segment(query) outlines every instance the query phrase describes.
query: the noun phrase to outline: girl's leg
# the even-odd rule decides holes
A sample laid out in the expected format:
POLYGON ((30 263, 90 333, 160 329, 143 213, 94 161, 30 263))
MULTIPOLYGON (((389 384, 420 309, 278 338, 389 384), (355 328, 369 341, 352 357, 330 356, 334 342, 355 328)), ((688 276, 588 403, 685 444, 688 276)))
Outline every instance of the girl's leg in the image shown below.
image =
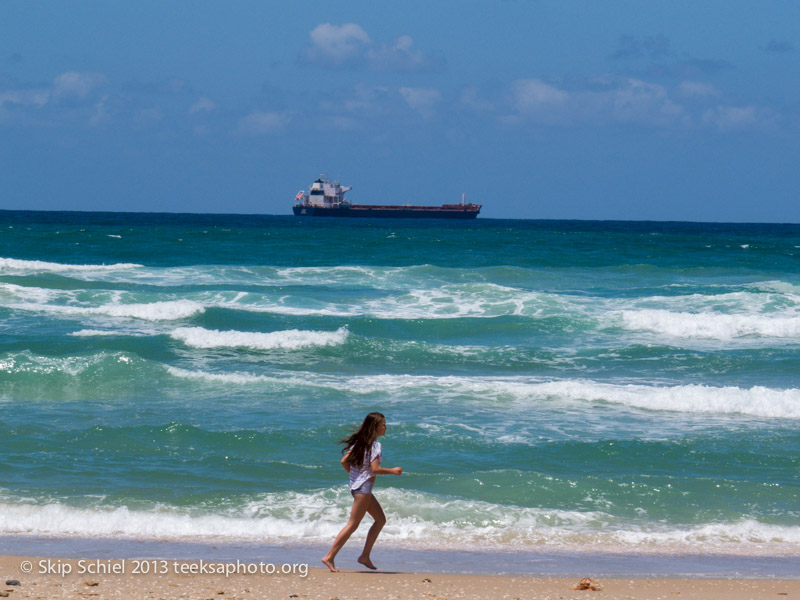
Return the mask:
POLYGON ((331 548, 321 561, 329 568, 331 572, 339 572, 334 563, 335 557, 349 538, 357 529, 367 510, 372 498, 372 494, 355 494, 354 500, 350 515, 348 522, 336 537, 331 548))
POLYGON ((357 561, 371 569, 377 568, 371 561, 370 554, 374 544, 379 534, 386 522, 386 517, 379 502, 374 496, 370 496, 372 500, 366 509, 375 521, 368 532, 364 548, 361 555, 357 561))

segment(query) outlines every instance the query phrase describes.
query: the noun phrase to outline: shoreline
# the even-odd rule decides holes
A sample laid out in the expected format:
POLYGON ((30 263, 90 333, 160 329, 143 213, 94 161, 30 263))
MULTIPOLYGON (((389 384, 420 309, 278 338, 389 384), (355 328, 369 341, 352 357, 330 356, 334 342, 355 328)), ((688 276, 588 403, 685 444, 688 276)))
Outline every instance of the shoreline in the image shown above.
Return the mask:
MULTIPOLYGON (((598 577, 625 578, 651 578, 800 580, 800 558, 795 555, 763 555, 632 553, 565 552, 545 549, 518 551, 494 550, 455 551, 451 550, 400 548, 377 544, 372 557, 380 568, 403 572, 484 576, 543 577, 581 577, 588 573, 598 577)), ((121 538, 50 537, 27 535, 1 535, 0 540, 0 556, 30 556, 68 560, 90 559, 94 560, 163 559, 171 561, 197 561, 306 564, 314 570, 318 565, 328 546, 301 543, 285 544, 221 541, 215 542, 164 541, 121 538)), ((356 560, 361 547, 358 539, 345 547, 337 558, 337 566, 344 570, 361 569, 356 560)))
POLYGON ((800 598, 800 580, 727 578, 723 579, 659 578, 605 578, 587 572, 596 591, 575 589, 582 577, 546 577, 451 574, 431 574, 403 571, 350 571, 331 573, 323 568, 311 568, 301 574, 288 572, 268 574, 256 571, 225 574, 220 571, 204 572, 202 561, 146 561, 148 572, 134 571, 140 564, 130 559, 83 561, 79 559, 41 559, 36 557, 0 556, 0 573, 6 586, 0 588, 0 595, 20 599, 77 597, 98 598, 158 598, 162 600, 177 600, 189 598, 234 598, 242 600, 253 598, 302 598, 310 600, 337 600, 364 599, 383 600, 436 599, 440 600, 502 598, 510 599, 599 597, 608 600, 653 600, 676 597, 686 600, 742 600, 770 598, 800 598))

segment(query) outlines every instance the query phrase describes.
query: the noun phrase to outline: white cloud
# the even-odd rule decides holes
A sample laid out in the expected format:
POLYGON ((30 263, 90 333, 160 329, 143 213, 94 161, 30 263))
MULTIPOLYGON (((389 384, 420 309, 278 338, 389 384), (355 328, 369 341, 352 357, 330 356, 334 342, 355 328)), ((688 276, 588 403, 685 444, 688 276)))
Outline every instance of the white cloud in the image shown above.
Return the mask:
POLYGON ((413 39, 407 35, 402 35, 396 39, 393 45, 383 45, 368 49, 367 58, 370 68, 378 70, 413 71, 428 67, 428 61, 420 50, 415 49, 413 39))
MULTIPOLYGON (((343 108, 347 111, 360 113, 380 111, 386 105, 389 94, 389 89, 382 86, 376 86, 372 87, 363 85, 356 85, 351 93, 342 103, 343 108)), ((335 108, 335 103, 330 103, 329 108, 335 108)))
POLYGON ((84 98, 95 89, 105 84, 108 81, 104 75, 97 73, 89 73, 65 72, 55 78, 52 90, 52 95, 53 99, 58 100, 64 98, 84 98))
POLYGON ((327 93, 321 94, 310 118, 320 118, 323 126, 340 130, 350 130, 362 126, 373 118, 389 117, 397 113, 402 106, 401 100, 397 91, 383 86, 370 86, 362 84, 358 84, 349 89, 343 88, 331 90, 327 93))
POLYGON ((481 97, 480 90, 474 86, 468 86, 460 93, 459 102, 463 105, 473 110, 484 112, 494 110, 496 104, 485 98, 481 97))
POLYGON ((217 106, 213 101, 205 97, 201 97, 189 108, 188 112, 190 115, 202 112, 209 112, 215 110, 217 106))
POLYGON ((237 132, 241 135, 255 136, 275 134, 281 132, 288 125, 290 118, 287 114, 279 112, 270 112, 254 111, 240 120, 238 125, 237 132))
POLYGON ((778 125, 789 125, 786 116, 770 107, 734 106, 722 104, 721 99, 725 95, 713 85, 699 80, 687 79, 669 87, 641 79, 605 76, 568 86, 535 78, 517 80, 505 86, 497 84, 463 88, 457 104, 464 109, 493 116, 499 124, 515 127, 526 123, 547 126, 582 127, 601 127, 623 125, 684 130, 692 128, 712 128, 720 132, 745 129, 775 130, 778 125))
POLYGON ((40 107, 46 104, 50 95, 49 91, 45 90, 9 90, 11 91, 0 92, 0 109, 6 104, 14 104, 22 106, 29 106, 40 107))
POLYGON ((407 35, 401 35, 390 44, 374 42, 362 27, 354 23, 339 25, 324 23, 319 25, 309 32, 309 43, 301 56, 307 61, 324 67, 345 68, 361 67, 377 71, 417 71, 436 67, 435 62, 427 58, 422 51, 415 48, 413 39, 407 35))
POLYGON ((415 88, 404 87, 398 90, 408 106, 412 109, 416 111, 424 117, 428 117, 432 116, 435 106, 441 101, 441 93, 437 90, 433 89, 415 88))
POLYGON ((12 118, 17 122, 30 124, 55 123, 61 120, 75 121, 84 119, 91 124, 97 123, 104 118, 103 107, 106 97, 98 100, 97 94, 91 93, 107 83, 106 77, 98 73, 65 72, 56 77, 50 87, 45 89, 13 89, 0 91, 0 111, 4 122, 12 118))
POLYGON ((615 121, 663 126, 673 124, 681 120, 683 113, 682 107, 670 100, 666 89, 663 86, 629 78, 625 84, 609 93, 612 99, 610 115, 615 121))
POLYGON ((721 131, 730 131, 769 128, 773 127, 776 123, 778 116, 775 112, 769 109, 750 106, 739 107, 735 106, 720 106, 705 111, 702 120, 704 124, 712 126, 721 131))
POLYGON ((702 98, 706 97, 717 96, 721 93, 712 85, 704 82, 688 81, 684 81, 679 84, 678 89, 683 96, 688 97, 702 98))
POLYGON ((309 34, 310 45, 306 50, 306 58, 312 62, 318 63, 327 66, 341 67, 353 62, 361 60, 364 55, 365 46, 371 42, 369 36, 358 24, 348 23, 341 25, 334 25, 330 23, 323 23, 314 28, 309 34))
POLYGON ((106 103, 108 99, 108 95, 104 95, 96 104, 94 113, 90 119, 90 124, 94 126, 100 125, 110 120, 109 114, 106 108, 106 103))
POLYGON ((512 86, 514 108, 521 114, 544 114, 562 110, 566 105, 569 98, 569 94, 538 79, 517 80, 512 86))
POLYGON ((603 81, 591 88, 575 90, 565 90, 537 79, 527 79, 514 82, 511 87, 511 99, 512 115, 502 115, 502 121, 508 123, 527 121, 548 125, 573 125, 580 124, 603 125, 614 123, 632 123, 656 126, 664 126, 677 123, 685 124, 687 119, 683 108, 671 100, 666 89, 662 86, 633 79, 603 81))

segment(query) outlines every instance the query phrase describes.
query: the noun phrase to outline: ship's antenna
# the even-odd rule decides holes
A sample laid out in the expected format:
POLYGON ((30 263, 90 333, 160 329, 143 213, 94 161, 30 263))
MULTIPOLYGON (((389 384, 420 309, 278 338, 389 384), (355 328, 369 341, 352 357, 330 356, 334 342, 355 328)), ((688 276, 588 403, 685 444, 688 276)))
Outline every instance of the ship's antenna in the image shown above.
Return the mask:
POLYGON ((465 193, 462 193, 462 203, 461 203, 463 207, 465 204, 465 193))

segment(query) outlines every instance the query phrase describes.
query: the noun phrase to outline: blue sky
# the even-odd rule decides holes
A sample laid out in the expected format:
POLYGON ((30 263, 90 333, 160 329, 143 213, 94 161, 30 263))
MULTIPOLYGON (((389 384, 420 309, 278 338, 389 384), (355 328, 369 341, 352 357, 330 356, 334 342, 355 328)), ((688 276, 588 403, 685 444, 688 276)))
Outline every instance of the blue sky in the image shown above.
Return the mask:
POLYGON ((353 202, 439 204, 467 199, 484 204, 483 217, 530 218, 800 222, 800 3, 793 1, 522 1, 291 2, 139 0, 135 2, 2 0, 0 14, 0 209, 214 212, 289 214, 294 195, 324 171, 354 187, 348 196, 353 202))

